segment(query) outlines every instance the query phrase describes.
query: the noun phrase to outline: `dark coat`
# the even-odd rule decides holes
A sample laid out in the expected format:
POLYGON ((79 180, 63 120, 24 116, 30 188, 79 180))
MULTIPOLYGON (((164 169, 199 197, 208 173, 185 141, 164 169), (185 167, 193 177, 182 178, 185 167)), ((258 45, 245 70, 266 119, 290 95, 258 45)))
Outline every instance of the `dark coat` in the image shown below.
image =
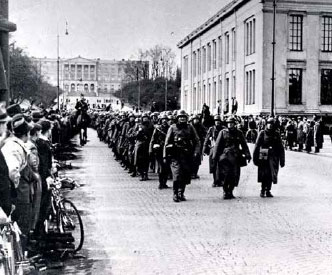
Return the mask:
POLYGON ((258 166, 258 182, 273 182, 275 185, 277 182, 279 167, 279 163, 283 167, 285 163, 285 153, 281 138, 278 132, 274 131, 262 130, 259 134, 255 146, 253 156, 253 161, 256 166, 258 166), (269 149, 268 158, 267 160, 260 160, 259 157, 260 148, 269 149))
POLYGON ((200 143, 199 138, 194 128, 191 124, 173 124, 168 130, 165 142, 164 153, 164 158, 166 158, 168 154, 167 151, 168 146, 173 145, 173 153, 171 159, 171 168, 173 176, 173 181, 178 181, 184 183, 190 183, 192 169, 192 165, 191 165, 193 157, 197 157, 200 153, 200 143))
POLYGON ((154 153, 155 155, 158 159, 163 158, 163 150, 167 133, 169 128, 169 126, 164 126, 160 125, 155 128, 151 139, 149 149, 149 154, 154 153), (154 145, 159 145, 159 147, 158 147, 154 145))
POLYGON ((247 159, 251 158, 249 149, 246 142, 242 132, 236 128, 232 130, 228 129, 223 129, 219 134, 215 146, 213 150, 212 161, 213 165, 212 169, 216 169, 216 165, 218 164, 219 178, 229 182, 230 185, 237 186, 239 182, 240 176, 240 161, 241 155, 245 155, 247 159))
POLYGON ((11 181, 10 183, 8 168, 2 152, 0 151, 0 206, 7 215, 9 215, 11 210, 12 201, 11 200, 11 181))
POLYGON ((209 172, 212 173, 214 172, 213 165, 212 157, 213 155, 213 149, 220 131, 223 129, 223 126, 221 126, 217 128, 216 126, 211 126, 213 127, 210 127, 205 138, 203 146, 203 153, 209 155, 209 172))
POLYGON ((51 144, 50 142, 40 138, 36 140, 36 144, 38 152, 40 162, 39 167, 39 173, 42 181, 42 185, 43 193, 47 191, 47 186, 46 181, 47 177, 51 176, 52 160, 52 155, 51 144))
POLYGON ((145 125, 143 124, 139 126, 137 131, 136 134, 135 155, 135 164, 140 170, 140 167, 144 168, 148 167, 149 159, 149 146, 150 142, 153 132, 154 128, 152 124, 150 122, 145 125))

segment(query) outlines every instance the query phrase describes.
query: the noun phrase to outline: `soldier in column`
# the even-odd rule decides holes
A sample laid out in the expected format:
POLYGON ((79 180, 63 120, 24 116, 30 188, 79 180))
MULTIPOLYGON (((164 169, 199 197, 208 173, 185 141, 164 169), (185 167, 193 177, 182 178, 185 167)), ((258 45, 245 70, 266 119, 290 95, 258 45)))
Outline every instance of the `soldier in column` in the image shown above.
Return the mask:
POLYGON ((285 162, 285 153, 284 149, 280 135, 276 130, 275 126, 275 122, 273 118, 268 118, 266 129, 261 131, 258 136, 255 147, 253 155, 253 160, 255 165, 258 166, 258 180, 261 184, 261 190, 260 197, 274 197, 271 193, 272 183, 277 184, 278 177, 279 165, 284 168, 285 162))
POLYGON ((176 202, 185 201, 186 199, 184 195, 185 189, 187 184, 190 184, 191 178, 191 167, 192 159, 197 157, 200 153, 200 143, 199 138, 193 126, 188 123, 188 116, 184 110, 180 110, 177 114, 177 123, 170 126, 166 137, 164 151, 164 162, 168 161, 169 158, 171 163, 171 168, 173 176, 173 200, 176 202))
POLYGON ((234 117, 229 117, 226 122, 227 124, 227 129, 221 130, 218 136, 213 152, 212 161, 214 170, 217 164, 218 166, 220 180, 224 182, 223 186, 224 192, 224 199, 231 199, 235 198, 233 194, 234 187, 237 187, 240 179, 240 170, 243 165, 243 161, 247 160, 250 161, 251 157, 248 147, 242 132, 236 128, 236 121, 234 117))
POLYGON ((213 150, 214 147, 218 136, 220 131, 225 128, 222 124, 221 116, 217 114, 214 118, 215 125, 209 128, 208 132, 204 141, 203 148, 203 152, 205 155, 209 155, 209 172, 213 174, 213 182, 212 187, 221 187, 223 184, 220 180, 218 176, 218 164, 214 165, 216 166, 214 167, 212 162, 213 150))
POLYGON ((136 133, 135 156, 135 164, 139 173, 141 177, 140 181, 144 181, 148 180, 149 158, 149 146, 150 142, 153 132, 154 128, 147 113, 142 114, 142 121, 136 133))
POLYGON ((168 176, 170 169, 169 163, 163 161, 163 150, 167 133, 169 128, 168 120, 168 116, 165 114, 160 117, 161 124, 155 127, 151 140, 150 145, 149 153, 154 155, 158 163, 159 188, 160 189, 167 189, 168 187, 166 183, 167 183, 168 176))
POLYGON ((201 122, 200 117, 197 115, 193 115, 195 116, 192 116, 191 122, 196 131, 197 134, 200 140, 200 146, 201 144, 200 153, 195 160, 194 158, 193 160, 192 177, 192 179, 197 179, 199 178, 198 173, 199 168, 201 164, 202 158, 202 151, 204 142, 207 132, 206 128, 204 126, 201 122))

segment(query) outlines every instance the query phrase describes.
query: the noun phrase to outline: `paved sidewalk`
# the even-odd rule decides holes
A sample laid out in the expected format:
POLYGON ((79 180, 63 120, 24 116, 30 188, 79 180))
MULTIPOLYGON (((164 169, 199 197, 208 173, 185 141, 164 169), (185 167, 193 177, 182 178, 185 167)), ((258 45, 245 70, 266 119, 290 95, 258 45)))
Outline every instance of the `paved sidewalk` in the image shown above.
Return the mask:
POLYGON ((257 168, 251 163, 243 169, 240 184, 235 193, 237 199, 229 201, 222 200, 222 188, 211 188, 211 177, 208 173, 207 157, 200 169, 200 179, 193 181, 186 191, 188 202, 178 203, 172 202, 172 190, 157 190, 158 183, 156 175, 149 175, 153 179, 144 183, 130 177, 113 158, 110 149, 98 140, 94 131, 90 129, 88 134, 90 141, 79 154, 79 159, 72 163, 80 168, 67 173, 85 185, 70 194, 78 208, 82 209, 86 230, 85 254, 89 257, 74 268, 68 267, 63 274, 168 274, 332 274, 332 268, 332 168, 332 148, 330 142, 326 141, 327 148, 318 155, 286 151, 286 167, 281 170, 278 185, 273 186, 272 192, 276 197, 271 199, 259 197, 260 187, 257 181, 257 168))

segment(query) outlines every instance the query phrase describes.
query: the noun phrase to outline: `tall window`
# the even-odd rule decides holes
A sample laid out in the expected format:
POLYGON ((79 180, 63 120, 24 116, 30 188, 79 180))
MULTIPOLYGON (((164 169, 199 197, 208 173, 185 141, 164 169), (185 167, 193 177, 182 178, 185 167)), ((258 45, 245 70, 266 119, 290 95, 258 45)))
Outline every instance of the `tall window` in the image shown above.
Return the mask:
POLYGON ((197 64, 196 59, 197 59, 197 55, 196 52, 193 52, 193 68, 192 66, 193 73, 193 77, 196 77, 197 67, 196 69, 197 64))
POLYGON ((303 49, 303 16, 301 15, 291 15, 290 17, 289 36, 289 49, 292 51, 302 51, 303 49))
POLYGON ((90 80, 94 80, 95 78, 95 67, 96 66, 92 65, 90 67, 90 80))
POLYGON ((321 72, 321 104, 326 105, 332 105, 332 69, 323 69, 321 72))
POLYGON ((217 45, 216 40, 213 40, 212 47, 213 45, 213 50, 212 48, 213 52, 212 56, 213 60, 213 69, 216 69, 217 67, 217 45))
POLYGON ((328 52, 332 52, 332 17, 324 16, 322 19, 322 51, 328 52))
POLYGON ((192 97, 193 103, 193 109, 196 110, 197 110, 197 105, 196 107, 197 101, 196 102, 197 93, 197 89, 195 86, 193 90, 193 96, 192 94, 193 99, 192 97))
POLYGON ((256 20, 254 17, 253 19, 247 20, 245 23, 245 52, 247 56, 252 54, 255 53, 255 49, 256 41, 255 42, 256 36, 256 20))
POLYGON ((236 31, 234 27, 232 30, 232 61, 235 61, 236 59, 236 31))
POLYGON ((188 80, 188 64, 189 66, 188 60, 188 56, 185 56, 184 59, 184 80, 188 80))
POLYGON ((197 68, 198 71, 198 75, 202 74, 201 73, 201 52, 199 48, 197 51, 198 60, 197 64, 198 62, 198 67, 197 65, 198 69, 197 68))
POLYGON ((64 67, 64 79, 68 80, 69 78, 69 64, 65 64, 64 67))
POLYGON ((207 103, 208 104, 206 105, 211 106, 211 83, 209 83, 208 86, 207 103))
POLYGON ((226 77, 225 86, 225 92, 224 97, 225 99, 229 99, 229 87, 230 89, 229 84, 229 77, 226 77))
POLYGON ((207 46, 207 70, 210 71, 211 71, 211 53, 212 53, 211 49, 211 45, 210 42, 207 46))
POLYGON ((84 65, 84 69, 83 78, 84 80, 88 80, 89 76, 89 66, 88 65, 84 65))
POLYGON ((289 75, 289 104, 302 104, 302 69, 289 69, 288 73, 289 75))
POLYGON ((218 57, 219 68, 223 67, 222 66, 222 42, 221 35, 218 39, 219 48, 218 51, 219 59, 218 57))
POLYGON ((229 33, 226 33, 225 36, 225 54, 226 64, 229 64, 229 45, 230 47, 229 43, 230 45, 229 40, 229 33))
POLYGON ((215 79, 213 83, 212 94, 212 109, 213 111, 216 107, 217 97, 217 83, 215 79))
POLYGON ((82 78, 82 65, 77 65, 77 80, 81 80, 82 78))
POLYGON ((207 51, 205 46, 203 49, 203 55, 202 60, 203 58, 202 63, 202 72, 205 73, 206 71, 206 57, 207 51))
POLYGON ((248 70, 247 72, 246 70, 245 89, 245 96, 246 96, 245 100, 245 104, 247 105, 251 105, 255 104, 255 70, 248 70))
POLYGON ((75 79, 75 65, 70 65, 70 79, 73 80, 75 79))

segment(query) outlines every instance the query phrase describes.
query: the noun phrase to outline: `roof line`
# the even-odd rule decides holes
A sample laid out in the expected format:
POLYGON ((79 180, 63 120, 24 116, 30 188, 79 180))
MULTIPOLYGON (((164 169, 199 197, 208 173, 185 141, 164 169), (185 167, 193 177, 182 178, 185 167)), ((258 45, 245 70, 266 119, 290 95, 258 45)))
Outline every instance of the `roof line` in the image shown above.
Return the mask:
POLYGON ((230 12, 246 2, 251 1, 252 0, 233 0, 233 1, 224 6, 222 9, 213 16, 210 18, 204 23, 197 28, 188 35, 177 44, 177 47, 180 48, 184 47, 187 44, 193 39, 211 27, 220 22, 220 20, 228 16, 230 12))

